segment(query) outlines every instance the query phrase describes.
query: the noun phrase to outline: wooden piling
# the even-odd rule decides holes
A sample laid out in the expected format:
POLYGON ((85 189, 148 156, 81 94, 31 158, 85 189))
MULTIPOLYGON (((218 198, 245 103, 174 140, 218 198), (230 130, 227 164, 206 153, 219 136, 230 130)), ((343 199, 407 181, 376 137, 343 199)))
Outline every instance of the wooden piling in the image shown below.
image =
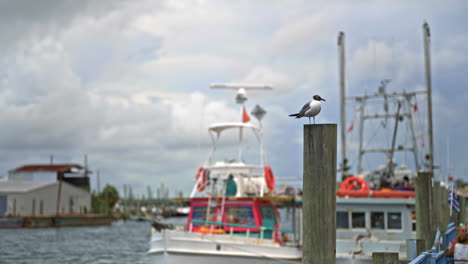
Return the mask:
POLYGON ((421 239, 416 239, 416 250, 417 256, 418 256, 425 251, 426 251, 425 246, 425 241, 421 239))
POLYGON ((450 222, 450 204, 448 203, 448 199, 450 192, 450 190, 445 187, 441 187, 441 197, 440 201, 439 201, 441 205, 441 209, 440 209, 443 215, 442 221, 442 225, 445 225, 445 231, 447 227, 450 222))
POLYGON ((373 252, 372 254, 372 258, 373 264, 398 264, 399 262, 398 257, 398 253, 394 252, 373 252))
POLYGON ((447 228, 446 219, 447 218, 449 217, 448 214, 449 213, 445 214, 444 207, 445 204, 449 204, 447 202, 447 198, 443 200, 444 196, 445 198, 443 190, 444 189, 441 185, 440 181, 434 181, 432 201, 434 206, 434 213, 435 225, 441 232, 445 232, 447 228))
POLYGON ((432 190, 431 177, 432 177, 431 173, 427 172, 418 172, 416 180, 416 233, 417 239, 423 239, 425 242, 425 248, 426 250, 431 248, 434 241, 434 235, 433 229, 431 225, 431 217, 433 217, 430 213, 429 207, 430 209, 431 197, 430 193, 432 190))
POLYGON ((337 140, 337 124, 321 124, 319 125, 304 125, 304 137, 303 192, 303 258, 302 263, 307 264, 311 264, 336 263, 336 182, 337 140))
POLYGON ((441 185, 442 200, 441 198, 440 204, 440 208, 436 207, 442 212, 443 212, 444 217, 442 219, 442 224, 446 226, 450 223, 450 205, 448 202, 448 198, 450 194, 450 190, 445 187, 442 187, 441 185))
POLYGON ((466 223, 467 219, 466 218, 466 201, 465 197, 461 196, 459 196, 460 208, 461 211, 460 212, 459 222, 467 224, 466 223))

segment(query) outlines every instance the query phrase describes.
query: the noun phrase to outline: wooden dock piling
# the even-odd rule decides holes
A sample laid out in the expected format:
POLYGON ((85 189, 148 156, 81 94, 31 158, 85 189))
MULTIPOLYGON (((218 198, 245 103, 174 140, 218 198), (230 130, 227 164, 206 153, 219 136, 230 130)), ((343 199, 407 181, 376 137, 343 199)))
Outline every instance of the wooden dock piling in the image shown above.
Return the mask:
POLYGON ((373 252, 372 254, 372 258, 373 264, 398 264, 399 262, 398 257, 398 253, 394 252, 373 252))
POLYGON ((319 125, 304 125, 304 137, 303 192, 303 258, 302 263, 307 264, 311 264, 336 263, 336 182, 337 140, 337 124, 321 124, 319 125))
POLYGON ((431 204, 430 206, 431 200, 432 185, 431 182, 432 174, 428 172, 418 172, 416 180, 416 233, 417 239, 423 239, 425 242, 425 248, 426 250, 431 248, 434 240, 435 233, 431 223, 433 223, 433 216, 430 212, 431 204))
POLYGON ((443 208, 443 204, 448 204, 447 201, 447 196, 445 200, 443 198, 446 196, 443 196, 443 188, 441 185, 440 181, 435 181, 433 187, 433 199, 434 211, 435 225, 441 232, 445 232, 446 230, 445 218, 448 218, 448 213, 446 216, 443 208))

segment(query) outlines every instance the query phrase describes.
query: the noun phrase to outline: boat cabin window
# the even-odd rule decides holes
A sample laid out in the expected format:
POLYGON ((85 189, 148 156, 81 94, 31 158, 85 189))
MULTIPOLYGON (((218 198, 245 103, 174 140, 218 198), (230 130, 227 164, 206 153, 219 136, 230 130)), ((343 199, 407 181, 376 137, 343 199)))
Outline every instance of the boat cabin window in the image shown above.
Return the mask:
POLYGON ((275 211, 273 207, 271 206, 261 205, 260 208, 262 217, 264 222, 265 222, 265 220, 272 223, 276 226, 277 222, 275 211))
POLYGON ((370 213, 371 227, 373 229, 385 229, 385 221, 384 212, 372 212, 370 213))
POLYGON ((352 212, 351 216, 352 218, 352 228, 364 228, 366 227, 365 222, 365 212, 352 212))
MULTIPOLYGON (((212 207, 210 210, 210 214, 208 218, 209 219, 206 219, 207 207, 205 206, 194 206, 192 210, 192 214, 191 219, 194 220, 214 221, 216 220, 215 217, 216 214, 215 207, 212 207)), ((203 224, 197 223, 193 223, 194 228, 195 227, 200 226, 203 224)))
POLYGON ((256 224, 253 211, 251 206, 237 206, 235 207, 226 207, 226 211, 225 216, 226 214, 225 222, 230 223, 240 224, 251 225, 256 225, 256 224))
POLYGON ((402 216, 401 212, 388 212, 387 215, 387 221, 388 229, 402 229, 402 216))
POLYGON ((341 228, 348 229, 349 227, 349 216, 348 212, 342 211, 337 211, 336 216, 336 226, 337 228, 341 228))

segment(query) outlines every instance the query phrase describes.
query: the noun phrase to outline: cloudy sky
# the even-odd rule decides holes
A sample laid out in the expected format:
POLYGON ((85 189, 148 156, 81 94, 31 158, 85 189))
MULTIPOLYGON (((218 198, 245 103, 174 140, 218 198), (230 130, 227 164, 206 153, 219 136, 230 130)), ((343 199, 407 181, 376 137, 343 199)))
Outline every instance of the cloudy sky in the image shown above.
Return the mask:
MULTIPOLYGON (((69 162, 82 163, 86 153, 93 172, 100 171, 102 185, 110 182, 122 190, 124 184, 130 184, 136 193, 144 193, 148 184, 154 189, 162 183, 168 185, 172 191, 181 190, 188 196, 197 169, 206 159, 211 145, 206 127, 214 122, 239 120, 239 110, 232 92, 209 90, 209 84, 215 82, 251 82, 272 83, 275 91, 250 93, 246 105, 249 110, 258 103, 268 111, 263 121, 268 162, 278 177, 302 177, 302 125, 308 121, 288 118, 316 93, 326 99, 317 123, 339 123, 338 49, 336 44, 339 30, 346 33, 347 76, 346 81, 348 96, 374 93, 382 79, 390 78, 389 91, 408 91, 421 90, 425 88, 422 23, 427 20, 431 28, 435 158, 442 176, 449 173, 468 181, 467 140, 468 123, 464 114, 468 100, 468 32, 467 3, 463 1, 313 1, 145 1, 76 1, 72 0, 12 1, 0 0, 0 175, 6 175, 9 170, 24 164, 49 162, 52 154, 56 163, 69 162)), ((356 168, 356 130, 349 134, 349 157, 352 168, 356 168)), ((421 109, 416 115, 422 129, 425 97, 417 97, 421 109)), ((347 126, 353 121, 355 104, 350 102, 347 126)), ((399 163, 413 163, 409 157, 402 156, 408 160, 399 163)), ((96 187, 95 172, 91 187, 96 187)))

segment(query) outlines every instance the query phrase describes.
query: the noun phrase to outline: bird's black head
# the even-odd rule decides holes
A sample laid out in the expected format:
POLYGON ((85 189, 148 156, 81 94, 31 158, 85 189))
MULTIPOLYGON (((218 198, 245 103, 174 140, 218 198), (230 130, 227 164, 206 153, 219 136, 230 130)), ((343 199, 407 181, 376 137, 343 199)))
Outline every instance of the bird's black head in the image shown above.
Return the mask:
POLYGON ((318 95, 314 95, 313 98, 314 100, 319 101, 326 101, 326 100, 322 98, 318 95))

